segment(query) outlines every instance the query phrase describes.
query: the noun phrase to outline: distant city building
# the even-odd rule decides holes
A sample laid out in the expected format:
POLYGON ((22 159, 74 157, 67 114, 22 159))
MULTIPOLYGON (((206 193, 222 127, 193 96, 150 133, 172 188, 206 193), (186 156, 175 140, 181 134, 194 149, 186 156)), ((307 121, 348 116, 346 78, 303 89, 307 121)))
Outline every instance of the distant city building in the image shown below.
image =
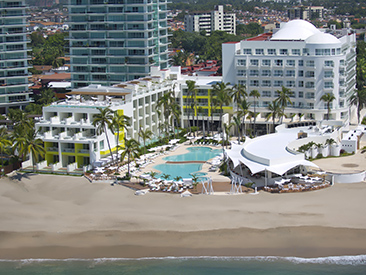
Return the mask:
POLYGON ((288 11, 288 16, 290 20, 297 19, 310 20, 316 18, 324 18, 324 7, 320 6, 296 6, 298 7, 289 8, 288 11))
POLYGON ((168 68, 168 49, 167 0, 128 0, 124 1, 116 0, 69 0, 69 21, 70 61, 73 87, 80 87, 92 84, 101 84, 107 86, 149 75, 151 66, 158 66, 162 69, 168 68))
POLYGON ((223 5, 215 6, 215 10, 210 12, 204 13, 196 13, 190 14, 185 16, 185 30, 189 32, 195 32, 206 31, 206 34, 209 35, 213 32, 217 30, 224 31, 230 34, 236 34, 236 17, 235 13, 225 13, 223 5))
MULTIPOLYGON (((242 84, 246 86, 247 91, 258 90, 261 96, 256 102, 256 112, 261 113, 256 121, 266 124, 266 116, 269 112, 268 107, 278 96, 278 91, 284 87, 290 89, 293 93, 290 104, 285 109, 286 115, 293 115, 297 119, 301 119, 300 113, 307 119, 314 119, 319 121, 327 119, 327 104, 320 99, 324 94, 331 93, 336 97, 330 104, 331 110, 329 119, 341 121, 347 123, 350 119, 348 99, 354 92, 356 81, 356 44, 355 35, 344 29, 337 37, 329 33, 322 32, 309 22, 302 20, 293 20, 285 24, 274 34, 269 33, 238 42, 231 42, 223 44, 223 81, 233 84, 242 84)), ((251 110, 254 107, 252 101, 251 110)))
POLYGON ((28 90, 28 68, 27 45, 30 41, 27 39, 26 22, 26 6, 24 0, 14 1, 4 0, 0 0, 0 86, 0 113, 7 113, 9 108, 17 108, 24 109, 26 105, 33 101, 28 90))

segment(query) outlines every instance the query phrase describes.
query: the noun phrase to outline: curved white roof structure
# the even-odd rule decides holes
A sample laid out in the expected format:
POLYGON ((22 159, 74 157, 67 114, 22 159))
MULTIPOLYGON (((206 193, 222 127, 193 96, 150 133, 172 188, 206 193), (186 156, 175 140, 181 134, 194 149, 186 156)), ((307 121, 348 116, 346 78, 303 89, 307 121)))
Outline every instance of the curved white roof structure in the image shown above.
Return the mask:
POLYGON ((314 25, 304 20, 297 19, 299 20, 293 20, 288 22, 275 33, 270 40, 305 40, 315 34, 321 33, 314 25))
POLYGON ((306 39, 306 43, 311 44, 340 44, 341 42, 339 39, 332 35, 328 33, 324 33, 320 32, 311 36, 306 39))

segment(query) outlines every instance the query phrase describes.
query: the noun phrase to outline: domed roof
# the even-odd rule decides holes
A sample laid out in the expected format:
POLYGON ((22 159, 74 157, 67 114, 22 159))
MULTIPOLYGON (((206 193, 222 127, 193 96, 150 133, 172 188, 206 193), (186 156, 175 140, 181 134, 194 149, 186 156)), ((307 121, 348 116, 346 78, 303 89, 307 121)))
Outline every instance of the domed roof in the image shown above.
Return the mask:
POLYGON ((342 42, 339 39, 332 35, 328 33, 324 33, 320 32, 320 33, 315 34, 306 39, 306 43, 309 44, 337 44, 342 42))
POLYGON ((304 40, 311 36, 320 32, 314 25, 304 20, 296 19, 298 20, 293 20, 288 22, 283 26, 272 36, 271 40, 304 40))

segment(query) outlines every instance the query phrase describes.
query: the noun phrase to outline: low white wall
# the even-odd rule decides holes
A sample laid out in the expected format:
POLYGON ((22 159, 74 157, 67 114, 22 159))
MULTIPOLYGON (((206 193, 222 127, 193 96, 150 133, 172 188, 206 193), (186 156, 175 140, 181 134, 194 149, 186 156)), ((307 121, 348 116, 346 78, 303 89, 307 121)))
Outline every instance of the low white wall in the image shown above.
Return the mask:
POLYGON ((354 183, 361 182, 366 180, 366 171, 361 171, 363 172, 355 173, 346 174, 344 173, 341 174, 329 173, 334 176, 334 182, 337 183, 354 183))
POLYGON ((40 170, 46 167, 47 165, 47 161, 46 160, 41 162, 40 162, 36 164, 36 169, 39 170, 40 170))
POLYGON ((74 171, 77 167, 77 163, 70 163, 72 164, 68 164, 67 167, 67 171, 68 173, 74 171))
POLYGON ((52 172, 54 172, 61 168, 62 167, 62 163, 61 162, 57 162, 59 163, 51 164, 51 168, 52 172))
POLYGON ((29 160, 22 162, 22 168, 23 168, 27 167, 32 166, 32 162, 29 158, 29 160))

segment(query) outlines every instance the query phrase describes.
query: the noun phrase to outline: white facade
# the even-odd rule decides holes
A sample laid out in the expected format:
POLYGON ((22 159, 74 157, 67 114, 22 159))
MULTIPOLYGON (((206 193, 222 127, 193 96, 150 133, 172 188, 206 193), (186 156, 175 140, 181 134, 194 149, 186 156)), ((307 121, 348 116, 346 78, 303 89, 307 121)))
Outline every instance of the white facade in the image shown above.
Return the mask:
POLYGON ((110 130, 98 136, 96 128, 93 124, 94 116, 100 112, 97 108, 107 108, 130 117, 131 126, 126 133, 121 132, 118 145, 123 145, 124 136, 138 140, 138 132, 140 128, 150 130, 157 136, 159 132, 158 127, 160 122, 165 122, 166 118, 156 112, 157 100, 165 93, 173 89, 177 74, 168 70, 161 72, 153 69, 152 77, 140 79, 119 84, 114 87, 107 87, 99 85, 92 85, 74 90, 68 94, 69 99, 53 103, 49 106, 43 108, 43 119, 35 125, 40 137, 45 144, 47 165, 53 164, 60 168, 72 165, 79 168, 93 164, 110 154, 107 139, 107 134, 113 152, 117 151, 117 133, 113 134, 110 130))
POLYGON ((224 31, 230 34, 236 34, 236 15, 233 13, 225 13, 222 5, 217 5, 219 6, 215 6, 215 10, 207 13, 198 13, 187 15, 185 17, 185 30, 189 32, 199 32, 203 30, 207 32, 205 33, 208 35, 217 30, 224 31))
POLYGON ((327 113, 326 105, 320 98, 327 93, 332 93, 336 98, 331 104, 330 119, 335 120, 349 121, 349 108, 347 100, 355 90, 356 78, 356 44, 355 35, 344 30, 343 35, 335 36, 316 29, 311 23, 301 20, 293 20, 283 25, 277 32, 272 35, 265 34, 258 37, 238 42, 223 44, 223 81, 233 84, 242 84, 246 86, 248 93, 252 90, 258 90, 261 95, 258 101, 257 112, 261 113, 259 119, 264 122, 265 115, 269 112, 267 108, 270 103, 277 98, 277 91, 281 90, 283 86, 293 91, 292 104, 285 109, 285 114, 304 114, 306 119, 324 120, 327 113))

